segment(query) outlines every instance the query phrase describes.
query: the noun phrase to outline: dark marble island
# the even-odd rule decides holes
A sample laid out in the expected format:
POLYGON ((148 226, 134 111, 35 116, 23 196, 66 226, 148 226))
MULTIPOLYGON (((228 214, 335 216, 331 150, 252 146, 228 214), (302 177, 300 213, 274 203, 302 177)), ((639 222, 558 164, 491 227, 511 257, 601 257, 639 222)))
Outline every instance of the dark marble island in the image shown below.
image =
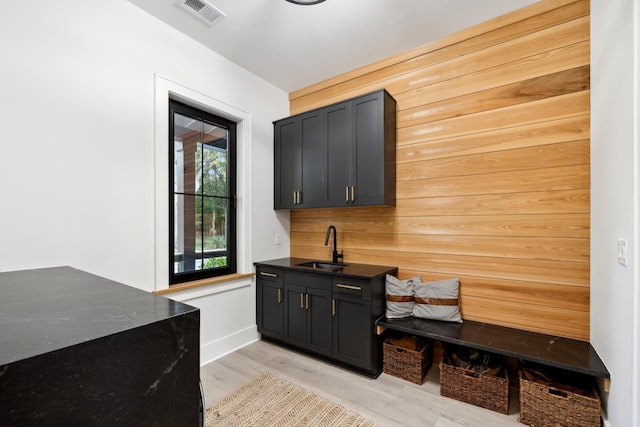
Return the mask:
POLYGON ((0 425, 5 426, 115 426, 197 426, 200 418, 199 358, 199 309, 69 267, 55 267, 0 273, 0 425))

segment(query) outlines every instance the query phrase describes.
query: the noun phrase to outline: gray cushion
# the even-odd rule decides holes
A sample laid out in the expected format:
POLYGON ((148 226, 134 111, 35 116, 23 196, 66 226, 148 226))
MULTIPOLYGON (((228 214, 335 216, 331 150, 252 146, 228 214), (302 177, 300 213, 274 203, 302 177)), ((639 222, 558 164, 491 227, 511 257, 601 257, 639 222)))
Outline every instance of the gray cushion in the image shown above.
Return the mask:
POLYGON ((403 318, 412 316, 414 307, 414 301, 413 282, 420 282, 421 276, 419 275, 409 279, 401 280, 394 276, 386 274, 385 290, 386 298, 386 318, 403 318))
POLYGON ((413 282, 415 303, 413 310, 413 316, 428 319, 462 323, 459 307, 459 278, 453 278, 444 280, 427 282, 413 282))

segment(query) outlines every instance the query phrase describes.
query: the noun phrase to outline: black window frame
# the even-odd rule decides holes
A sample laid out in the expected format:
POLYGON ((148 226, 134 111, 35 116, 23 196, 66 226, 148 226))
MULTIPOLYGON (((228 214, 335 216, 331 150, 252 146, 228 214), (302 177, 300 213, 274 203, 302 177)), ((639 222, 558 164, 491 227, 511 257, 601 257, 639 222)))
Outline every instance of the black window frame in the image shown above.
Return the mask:
MULTIPOLYGON (((168 190, 169 208, 169 243, 168 247, 169 261, 169 285, 173 285, 197 280, 237 273, 237 214, 236 205, 237 143, 237 123, 233 121, 173 99, 169 99, 169 138, 168 142, 169 162, 169 186, 168 190), (175 255, 174 251, 175 241, 175 202, 174 151, 175 136, 174 135, 175 126, 174 118, 176 113, 209 123, 228 130, 228 161, 227 192, 228 205, 227 220, 227 250, 221 253, 227 256, 227 266, 213 269, 200 270, 179 273, 175 273, 175 255)), ((215 255, 220 255, 221 251, 216 251, 215 255)), ((215 251, 209 251, 210 255, 215 251)))

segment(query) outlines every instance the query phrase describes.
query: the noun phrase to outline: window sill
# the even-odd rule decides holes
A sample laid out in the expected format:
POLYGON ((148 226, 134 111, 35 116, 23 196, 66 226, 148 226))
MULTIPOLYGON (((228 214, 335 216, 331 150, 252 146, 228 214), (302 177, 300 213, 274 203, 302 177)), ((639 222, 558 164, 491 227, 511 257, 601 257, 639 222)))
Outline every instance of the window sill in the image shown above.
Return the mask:
POLYGON ((155 294, 161 295, 193 289, 212 285, 219 284, 241 279, 248 278, 255 276, 255 273, 237 273, 228 275, 215 277, 172 285, 168 288, 152 292, 155 294))

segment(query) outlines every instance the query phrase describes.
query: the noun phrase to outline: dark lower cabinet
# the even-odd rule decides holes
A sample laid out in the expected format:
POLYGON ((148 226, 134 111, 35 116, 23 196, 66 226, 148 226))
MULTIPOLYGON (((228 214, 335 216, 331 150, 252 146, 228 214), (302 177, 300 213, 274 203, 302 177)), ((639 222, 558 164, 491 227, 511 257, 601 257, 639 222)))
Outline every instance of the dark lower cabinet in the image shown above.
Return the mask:
MULTIPOLYGON (((377 377, 382 370, 381 343, 375 332, 375 320, 384 313, 384 274, 366 278, 343 277, 339 275, 277 268, 257 264, 257 330, 266 338, 281 342, 373 377, 377 377)), ((398 270, 392 268, 388 273, 393 274, 398 270)))
POLYGON ((331 356, 332 352, 331 308, 331 292, 326 290, 308 289, 307 294, 309 302, 307 313, 307 349, 326 356, 331 356))
POLYGON ((370 300, 362 299, 361 298, 336 294, 334 298, 335 314, 333 320, 333 356, 336 360, 356 366, 365 370, 371 370, 373 361, 371 355, 372 331, 369 322, 371 309, 370 300))
POLYGON ((285 299, 284 334, 284 341, 300 347, 306 347, 306 323, 307 313, 304 306, 304 298, 306 287, 291 285, 286 285, 284 289, 285 299))
POLYGON ((275 269, 258 267, 257 272, 257 311, 256 309, 258 327, 261 334, 278 339, 283 339, 284 335, 284 294, 282 278, 282 271, 275 269))
POLYGON ((284 320, 285 332, 284 341, 324 356, 332 356, 331 306, 331 291, 313 288, 307 288, 295 285, 284 284, 286 306, 284 320))

